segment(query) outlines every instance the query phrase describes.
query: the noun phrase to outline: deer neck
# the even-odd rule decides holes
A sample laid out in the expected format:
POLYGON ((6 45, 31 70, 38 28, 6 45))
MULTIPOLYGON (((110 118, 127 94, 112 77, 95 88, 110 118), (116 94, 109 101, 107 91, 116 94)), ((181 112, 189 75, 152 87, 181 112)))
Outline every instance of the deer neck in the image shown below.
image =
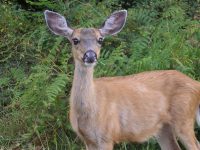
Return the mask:
POLYGON ((95 99, 95 94, 93 78, 93 74, 94 68, 92 67, 87 67, 83 66, 80 62, 76 61, 75 62, 75 68, 73 82, 71 94, 71 103, 73 108, 78 112, 82 113, 88 111, 92 111, 92 109, 95 109, 95 104, 96 106, 95 99))

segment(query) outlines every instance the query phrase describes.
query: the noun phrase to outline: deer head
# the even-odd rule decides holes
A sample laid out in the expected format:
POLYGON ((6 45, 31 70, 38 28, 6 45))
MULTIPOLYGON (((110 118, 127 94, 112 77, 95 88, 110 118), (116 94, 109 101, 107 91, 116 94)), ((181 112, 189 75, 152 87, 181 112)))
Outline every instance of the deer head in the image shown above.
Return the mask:
POLYGON ((100 28, 85 28, 73 29, 69 27, 64 17, 58 13, 47 10, 44 12, 45 16, 46 22, 49 28, 54 34, 63 36, 67 38, 72 44, 72 51, 75 62, 77 61, 81 63, 83 66, 88 67, 92 67, 96 64, 98 57, 99 59, 100 50, 104 37, 108 35, 112 35, 116 34, 121 31, 126 21, 127 14, 127 10, 123 10, 117 11, 113 13, 108 17, 100 28))

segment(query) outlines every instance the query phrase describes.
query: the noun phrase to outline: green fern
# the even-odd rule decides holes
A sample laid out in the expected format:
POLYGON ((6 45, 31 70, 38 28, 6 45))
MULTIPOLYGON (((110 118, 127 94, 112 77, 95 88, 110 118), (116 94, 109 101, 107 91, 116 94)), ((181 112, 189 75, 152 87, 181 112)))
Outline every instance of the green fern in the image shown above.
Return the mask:
POLYGON ((46 91, 48 99, 50 100, 48 101, 52 101, 51 102, 56 100, 56 98, 59 94, 59 93, 63 91, 64 88, 68 82, 69 79, 67 79, 67 75, 65 74, 59 74, 58 77, 55 78, 52 84, 50 84, 46 91))

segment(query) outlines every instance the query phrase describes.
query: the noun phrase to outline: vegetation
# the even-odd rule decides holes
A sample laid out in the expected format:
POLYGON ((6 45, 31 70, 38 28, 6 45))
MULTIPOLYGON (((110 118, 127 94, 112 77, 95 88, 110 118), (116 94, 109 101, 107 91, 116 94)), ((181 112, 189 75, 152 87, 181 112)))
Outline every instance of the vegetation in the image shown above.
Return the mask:
MULTIPOLYGON (((140 0, 130 1, 126 0, 122 1, 118 0, 85 0, 81 1, 73 0, 11 0, 4 0, 0 6, 0 113, 0 149, 38 149, 77 150, 84 149, 83 143, 77 137, 71 128, 68 117, 69 105, 69 97, 73 74, 74 69, 72 55, 70 51, 71 45, 65 38, 52 35, 47 28, 44 20, 43 11, 47 9, 55 11, 64 15, 73 27, 98 27, 111 12, 120 9, 128 9, 128 18, 125 28, 116 36, 107 38, 104 43, 101 53, 101 57, 95 71, 95 77, 108 76, 125 75, 132 74, 144 71, 166 69, 175 69, 184 73, 197 80, 200 80, 200 0, 140 0)), ((153 139, 143 144, 138 144, 122 143, 114 148, 120 150, 120 149, 127 150, 133 149, 138 150, 153 150, 160 149, 153 139)), ((200 141, 200 129, 196 127, 196 134, 200 141)))

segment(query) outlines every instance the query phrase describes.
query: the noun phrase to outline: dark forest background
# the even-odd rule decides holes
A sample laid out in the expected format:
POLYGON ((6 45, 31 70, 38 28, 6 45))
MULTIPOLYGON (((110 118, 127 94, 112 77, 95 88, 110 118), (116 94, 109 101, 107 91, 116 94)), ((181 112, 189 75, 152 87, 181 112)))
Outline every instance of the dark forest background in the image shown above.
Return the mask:
MULTIPOLYGON (((144 71, 168 69, 176 69, 186 74, 192 78, 200 81, 200 0, 110 0, 13 0, 1 0, 0 5, 0 149, 4 150, 8 149, 19 150, 23 149, 38 150, 42 149, 57 150, 77 150, 84 149, 83 143, 77 137, 71 128, 68 117, 69 105, 69 97, 73 74, 74 69, 70 43, 65 38, 53 35, 47 28, 44 19, 43 11, 47 9, 58 12, 66 17, 71 26, 76 28, 81 27, 99 27, 106 17, 116 10, 123 9, 128 9, 128 17, 127 22, 123 30, 116 36, 106 38, 103 44, 100 61, 96 67, 95 72, 95 77, 125 75, 133 74, 144 71)), ((145 143, 141 144, 122 143, 115 146, 115 150, 156 150, 160 149, 153 139, 145 143)), ((196 126, 195 131, 200 141, 200 129, 196 126)))

